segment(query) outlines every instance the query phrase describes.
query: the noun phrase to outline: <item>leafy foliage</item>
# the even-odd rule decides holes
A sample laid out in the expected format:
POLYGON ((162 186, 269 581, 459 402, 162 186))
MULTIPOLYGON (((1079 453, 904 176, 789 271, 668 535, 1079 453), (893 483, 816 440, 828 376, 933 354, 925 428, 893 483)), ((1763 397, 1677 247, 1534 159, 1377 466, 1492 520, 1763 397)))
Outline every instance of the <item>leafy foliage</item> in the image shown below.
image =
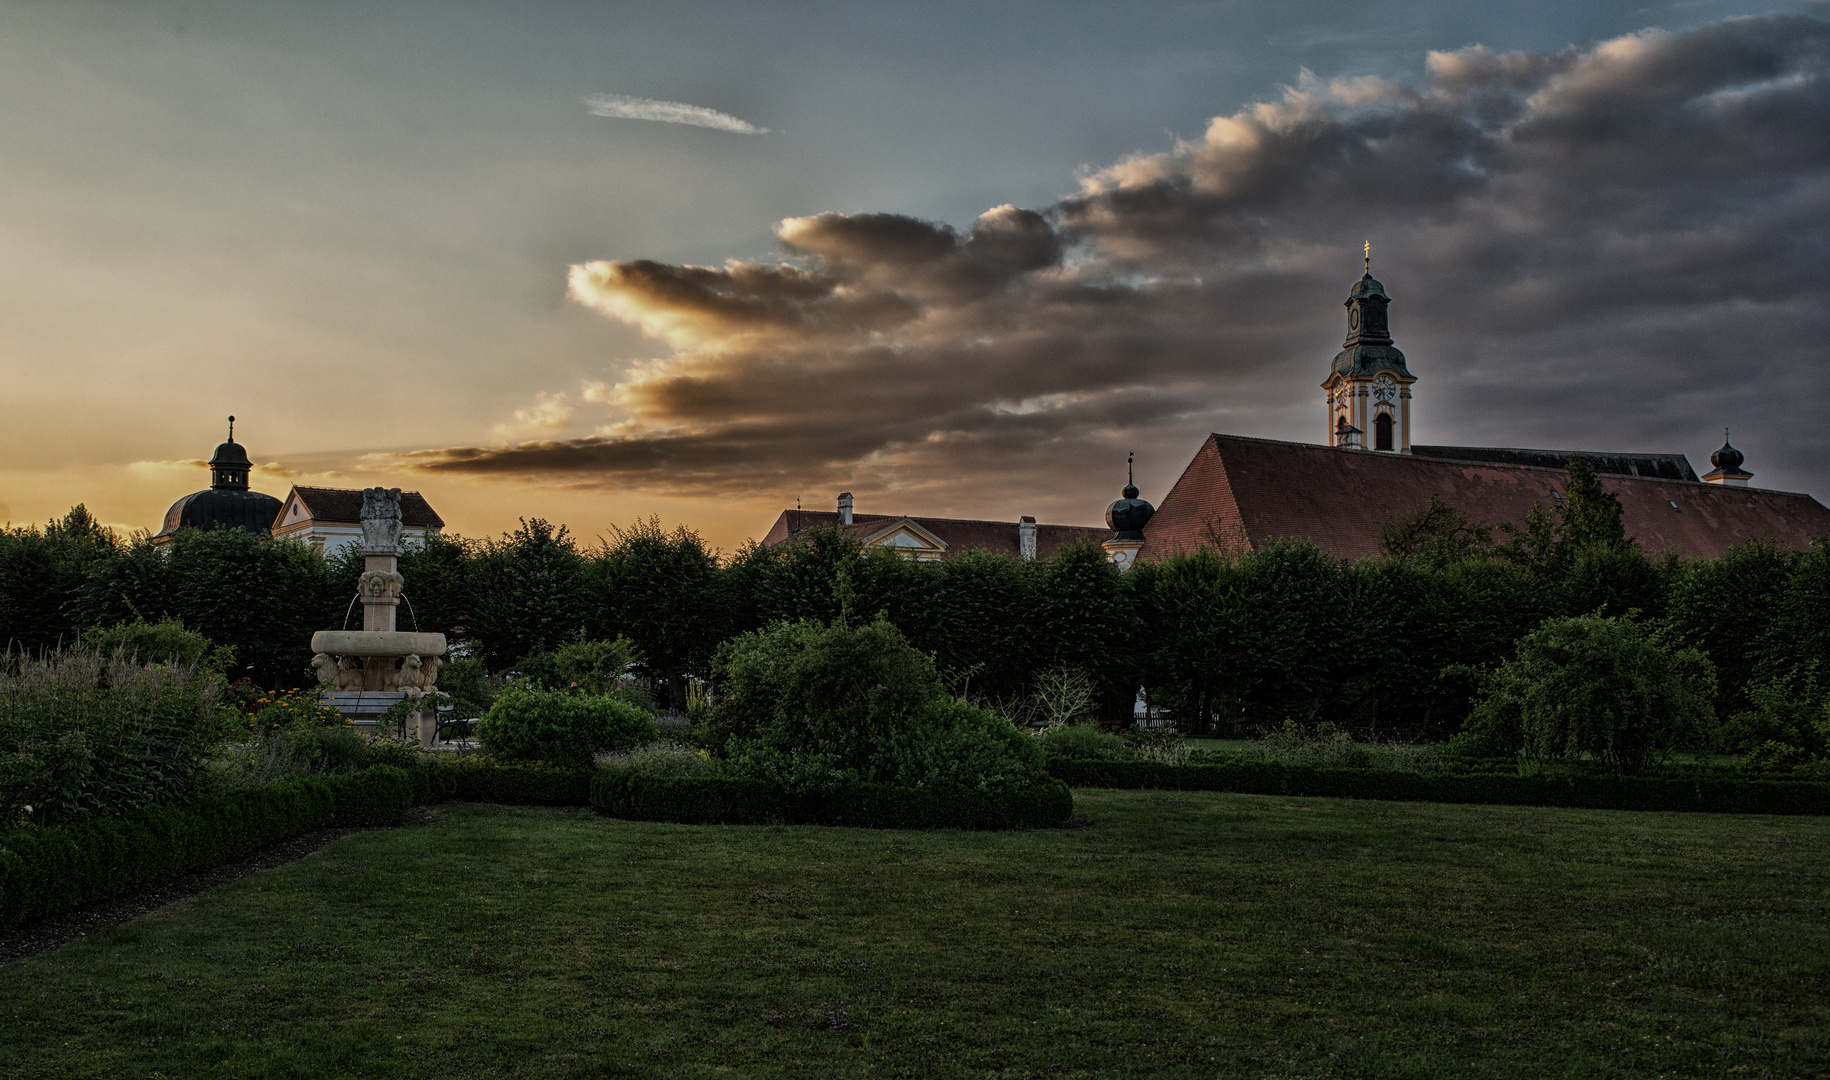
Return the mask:
POLYGON ((73 601, 82 626, 97 626, 175 619, 214 642, 234 647, 238 669, 266 687, 297 687, 309 680, 310 640, 313 631, 336 625, 355 585, 343 591, 325 559, 297 540, 277 541, 238 529, 184 530, 161 549, 142 536, 116 559, 95 565, 73 601))
POLYGON ((763 779, 794 793, 833 792, 852 784, 874 782, 910 787, 936 785, 1007 791, 1040 778, 1040 755, 1028 738, 999 716, 949 697, 931 659, 910 646, 898 629, 881 617, 857 628, 841 623, 785 622, 739 637, 720 650, 713 669, 719 692, 713 718, 715 737, 729 757, 734 775, 763 779))
POLYGON ((716 557, 698 534, 682 526, 665 532, 656 517, 624 529, 613 528, 611 537, 588 562, 586 578, 603 630, 629 639, 633 653, 647 675, 666 687, 672 708, 685 709, 685 677, 706 672, 723 620, 719 594, 716 557))
POLYGON ((503 759, 573 765, 589 763, 598 752, 645 742, 657 737, 657 730, 648 712, 612 696, 554 691, 516 686, 503 691, 478 724, 477 735, 490 752, 503 759))
POLYGON ((188 667, 204 664, 214 673, 224 674, 233 667, 234 651, 230 645, 216 649, 204 635, 188 629, 179 620, 167 618, 152 624, 140 618, 131 623, 119 623, 112 627, 92 629, 83 636, 83 646, 99 654, 110 656, 119 653, 132 662, 144 664, 172 664, 188 667))
POLYGON ((635 661, 635 649, 625 637, 607 641, 575 641, 523 660, 515 666, 520 679, 554 690, 575 690, 589 694, 605 694, 614 692, 628 682, 630 669, 635 661))
POLYGON ((556 528, 541 519, 523 520, 519 528, 501 540, 481 543, 469 578, 474 588, 471 634, 491 669, 501 670, 521 658, 545 652, 583 636, 588 618, 582 557, 564 525, 556 528))
POLYGON ((1654 757, 1673 750, 1707 750, 1716 737, 1712 700, 1715 690, 1714 669, 1706 656, 1694 650, 1672 650, 1636 621, 1590 615, 1551 620, 1519 641, 1517 655, 1488 676, 1484 695, 1470 721, 1468 741, 1502 752, 1511 751, 1542 760, 1596 760, 1619 772, 1638 772, 1654 757))
POLYGON ((51 652, 37 658, 14 655, 0 678, 0 821, 66 822, 93 816, 118 814, 188 799, 200 789, 205 759, 219 737, 215 703, 219 680, 199 666, 135 663, 129 656, 77 649, 51 652))
POLYGON ((1123 739, 1092 724, 1066 724, 1046 728, 1035 736, 1037 744, 1049 758, 1058 758, 1096 760, 1133 760, 1138 755, 1123 739))
POLYGON ((1815 663, 1800 669, 1755 683, 1748 690, 1749 707, 1732 715, 1723 728, 1724 748, 1746 755, 1748 765, 1795 768, 1830 756, 1830 688, 1821 683, 1815 663))

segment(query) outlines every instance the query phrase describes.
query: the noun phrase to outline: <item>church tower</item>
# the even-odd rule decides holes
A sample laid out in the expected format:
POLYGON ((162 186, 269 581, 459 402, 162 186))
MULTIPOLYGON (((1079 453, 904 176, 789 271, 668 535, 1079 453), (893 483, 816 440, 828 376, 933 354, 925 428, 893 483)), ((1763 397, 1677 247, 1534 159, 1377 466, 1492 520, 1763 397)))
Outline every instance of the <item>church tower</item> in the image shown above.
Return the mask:
POLYGON ((1370 275, 1370 246, 1368 242, 1364 276, 1354 285, 1345 304, 1348 310, 1348 332, 1342 351, 1335 357, 1329 377, 1323 384, 1328 411, 1328 443, 1333 446, 1410 454, 1411 387, 1416 380, 1406 367, 1404 355, 1393 345, 1386 311, 1391 300, 1382 283, 1370 275))

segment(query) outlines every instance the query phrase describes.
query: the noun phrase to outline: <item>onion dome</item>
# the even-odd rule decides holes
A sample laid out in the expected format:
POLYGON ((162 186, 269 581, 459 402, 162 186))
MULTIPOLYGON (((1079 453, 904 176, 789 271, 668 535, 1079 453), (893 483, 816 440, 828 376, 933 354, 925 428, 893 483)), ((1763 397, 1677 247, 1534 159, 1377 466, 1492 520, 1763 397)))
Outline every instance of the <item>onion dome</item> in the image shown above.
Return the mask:
POLYGON ((1722 447, 1710 455, 1709 460, 1712 466, 1725 472, 1740 471, 1745 459, 1743 454, 1727 442, 1725 437, 1725 442, 1722 447))
POLYGON ((235 528, 270 536, 272 524, 282 509, 281 501, 273 496, 248 489, 252 465, 244 447, 233 439, 234 418, 230 416, 230 438, 217 446, 209 462, 212 480, 210 489, 193 493, 178 500, 168 509, 155 540, 164 540, 183 528, 235 528))
POLYGON ((1709 459, 1714 469, 1701 478, 1703 482, 1721 485, 1744 487, 1754 475, 1742 467, 1745 460, 1744 455, 1728 443, 1728 432, 1725 428, 1723 446, 1711 454, 1709 459))
POLYGON ((1155 513, 1155 507, 1147 501, 1138 498, 1139 490, 1135 485, 1131 473, 1131 460, 1128 458, 1128 479, 1121 498, 1110 505, 1105 518, 1107 525, 1114 530, 1113 540, 1143 540, 1142 530, 1155 513))

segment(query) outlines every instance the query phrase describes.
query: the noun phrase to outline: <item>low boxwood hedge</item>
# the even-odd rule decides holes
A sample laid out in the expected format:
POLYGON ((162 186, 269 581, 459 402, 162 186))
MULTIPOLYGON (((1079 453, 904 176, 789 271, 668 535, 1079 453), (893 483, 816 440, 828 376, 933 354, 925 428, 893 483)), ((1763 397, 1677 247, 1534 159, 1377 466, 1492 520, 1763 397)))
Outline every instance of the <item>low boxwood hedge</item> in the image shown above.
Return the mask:
POLYGON ((31 828, 0 834, 0 930, 144 890, 181 875, 229 861, 314 829, 332 826, 379 826, 397 824, 413 801, 413 783, 406 769, 381 765, 355 775, 301 778, 266 787, 217 794, 187 805, 159 807, 123 817, 89 819, 62 826, 31 828))
POLYGON ((472 755, 428 764, 417 770, 424 779, 415 778, 416 797, 421 801, 441 799, 520 805, 584 806, 590 803, 591 782, 596 770, 590 767, 572 768, 527 762, 513 762, 480 755, 472 755))
POLYGON ((628 819, 688 823, 756 824, 761 823, 813 823, 879 828, 934 828, 992 829, 1051 827, 1068 819, 1073 809, 1071 793, 1057 781, 1001 796, 959 789, 910 789, 877 784, 857 784, 830 796, 794 795, 766 781, 711 777, 658 777, 602 772, 591 782, 591 804, 603 815, 628 819))
POLYGON ((1180 765, 1137 762, 1049 759, 1048 772, 1070 786, 1133 789, 1203 790, 1299 796, 1326 796, 1381 800, 1567 807, 1572 808, 1806 815, 1830 814, 1830 783, 1696 775, 1688 778, 1610 776, 1533 777, 1495 773, 1467 774, 1430 774, 1368 769, 1324 768, 1268 762, 1180 765))

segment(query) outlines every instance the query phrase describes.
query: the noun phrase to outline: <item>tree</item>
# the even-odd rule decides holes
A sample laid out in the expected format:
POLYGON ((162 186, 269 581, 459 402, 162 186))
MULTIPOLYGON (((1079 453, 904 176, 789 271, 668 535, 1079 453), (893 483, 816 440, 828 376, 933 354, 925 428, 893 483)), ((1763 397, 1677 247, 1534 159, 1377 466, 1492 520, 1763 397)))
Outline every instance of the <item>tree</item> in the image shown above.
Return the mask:
POLYGON ((1020 698, 1035 668, 1038 641, 1035 591, 1039 578, 1034 563, 975 549, 935 563, 897 559, 912 580, 898 605, 890 608, 890 615, 916 648, 933 656, 939 670, 951 689, 978 702, 1020 698))
POLYGON ((667 687, 672 708, 685 709, 685 676, 690 673, 705 674, 723 624, 717 605, 717 558, 697 533, 682 526, 668 533, 654 517, 624 529, 613 527, 611 540, 601 545, 585 563, 585 582, 598 607, 599 636, 625 635, 633 644, 643 671, 667 687))
POLYGON ((109 626, 141 620, 175 619, 219 645, 234 648, 238 672, 267 687, 296 687, 310 679, 311 634, 335 626, 347 599, 323 557, 296 540, 279 540, 238 529, 181 529, 163 549, 141 536, 123 556, 94 568, 74 606, 84 626, 109 626))
POLYGON ((564 525, 556 529, 542 519, 522 520, 519 528, 498 541, 485 541, 473 564, 475 588, 473 635, 489 668, 500 671, 520 659, 583 637, 591 617, 583 574, 583 559, 564 525))
POLYGON ((1143 643, 1138 640, 1138 618, 1120 572, 1098 545, 1082 539, 1064 546, 1051 558, 1037 563, 1033 670, 1064 669, 1085 672, 1093 681, 1100 698, 1100 721, 1109 724, 1130 724, 1140 677, 1143 643))
POLYGON ((1429 505, 1407 517, 1381 524, 1381 553, 1397 563, 1416 561, 1434 565, 1455 562, 1484 555, 1492 544, 1491 530, 1433 494, 1429 505))
POLYGON ((89 574, 121 557, 122 544, 113 531, 100 525, 81 503, 60 519, 49 522, 42 531, 33 526, 0 530, 0 646, 36 651, 72 642, 84 624, 77 609, 78 596, 89 574))
POLYGON ((1485 692, 1469 721, 1469 742, 1500 752, 1516 752, 1544 760, 1595 760, 1618 772, 1638 772, 1653 758, 1674 750, 1706 750, 1715 740, 1715 672, 1708 658, 1694 649, 1671 649, 1644 625, 1629 619, 1585 615, 1549 620, 1519 641, 1515 656, 1487 677, 1485 692))
POLYGON ((1716 708, 1721 715, 1732 715, 1750 708, 1748 693, 1763 655, 1786 651, 1784 641, 1768 641, 1767 630, 1782 609, 1797 558, 1768 539, 1751 541, 1731 548, 1720 558, 1683 563, 1671 582, 1666 617, 1675 640, 1709 654, 1719 675, 1716 708))
POLYGON ((478 585, 474 579, 478 543, 456 536, 429 535, 424 542, 405 545, 398 561, 399 572, 403 575, 405 600, 398 621, 401 626, 445 634, 449 642, 455 643, 469 637, 478 585))
POLYGON ((1756 665, 1755 678, 1765 682, 1788 677, 1794 672, 1810 669, 1830 673, 1830 620, 1824 616, 1830 609, 1830 538, 1819 537, 1811 548, 1794 556, 1791 569, 1761 637, 1760 657, 1756 665))

